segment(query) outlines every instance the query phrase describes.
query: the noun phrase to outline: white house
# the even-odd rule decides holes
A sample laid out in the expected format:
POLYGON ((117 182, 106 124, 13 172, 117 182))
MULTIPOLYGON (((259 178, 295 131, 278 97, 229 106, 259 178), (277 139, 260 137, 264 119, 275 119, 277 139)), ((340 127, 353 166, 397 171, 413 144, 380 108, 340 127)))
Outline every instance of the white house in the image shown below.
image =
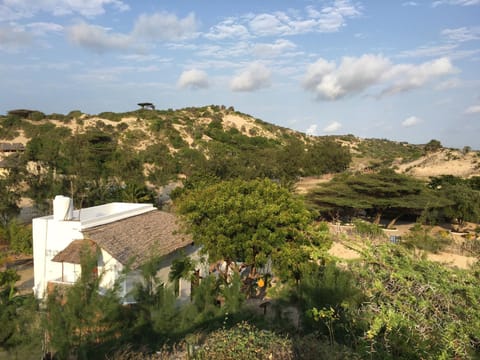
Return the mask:
MULTIPOLYGON (((157 274, 163 282, 167 283, 171 263, 181 252, 198 260, 198 248, 194 246, 190 237, 180 231, 175 215, 157 210, 152 204, 112 203, 73 211, 73 203, 69 197, 57 196, 54 201, 54 215, 32 219, 34 267, 34 294, 39 299, 45 298, 49 287, 59 284, 64 285, 73 284, 81 275, 80 252, 86 248, 94 249, 97 256, 97 273, 102 274, 100 287, 100 291, 104 291, 121 279, 121 296, 124 303, 132 302, 133 298, 129 295, 136 283, 142 279, 139 268, 142 264, 156 256, 162 256, 162 263, 157 274), (128 265, 131 271, 125 276, 122 271, 128 265)), ((190 283, 182 279, 180 283, 179 299, 186 300, 190 295, 190 283)))

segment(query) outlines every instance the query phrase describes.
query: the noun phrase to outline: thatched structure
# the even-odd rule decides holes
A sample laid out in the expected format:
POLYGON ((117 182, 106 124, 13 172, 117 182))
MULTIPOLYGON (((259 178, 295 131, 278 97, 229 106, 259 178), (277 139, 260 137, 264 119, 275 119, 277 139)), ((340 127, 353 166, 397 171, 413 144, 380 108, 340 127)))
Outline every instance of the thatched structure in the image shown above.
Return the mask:
POLYGON ((104 225, 88 229, 83 232, 85 237, 92 240, 100 247, 106 251, 121 263, 125 265, 129 264, 132 269, 136 269, 154 256, 161 256, 169 254, 188 245, 192 244, 192 240, 190 236, 182 232, 177 219, 173 214, 156 210, 147 213, 131 217, 104 225))
POLYGON ((96 254, 98 250, 98 246, 94 241, 87 239, 73 240, 67 247, 56 255, 51 261, 58 262, 64 262, 74 264, 81 264, 82 260, 85 256, 91 256, 96 254))

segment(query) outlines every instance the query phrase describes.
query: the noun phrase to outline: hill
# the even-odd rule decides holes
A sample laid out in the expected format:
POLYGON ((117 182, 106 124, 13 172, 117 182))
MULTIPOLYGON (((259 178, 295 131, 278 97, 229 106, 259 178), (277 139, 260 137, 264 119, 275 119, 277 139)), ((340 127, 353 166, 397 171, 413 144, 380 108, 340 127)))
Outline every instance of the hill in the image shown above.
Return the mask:
POLYGON ((85 205, 101 198, 108 200, 105 193, 130 183, 138 187, 146 186, 157 192, 165 185, 183 178, 212 176, 220 179, 268 177, 282 181, 295 181, 306 176, 311 185, 317 184, 311 178, 346 170, 366 172, 385 167, 392 168, 399 172, 426 179, 431 176, 450 175, 465 177, 480 175, 478 152, 446 149, 432 140, 436 146, 411 144, 380 139, 361 139, 353 135, 335 136, 312 136, 274 125, 240 112, 231 107, 211 105, 197 108, 158 110, 143 109, 122 113, 104 112, 93 116, 75 110, 67 114, 46 114, 29 110, 15 110, 0 118, 0 143, 18 146, 18 151, 2 151, 0 160, 5 173, 12 173, 11 169, 16 169, 17 181, 21 183, 24 195, 38 200, 52 196, 57 192, 72 193, 83 199, 85 205))

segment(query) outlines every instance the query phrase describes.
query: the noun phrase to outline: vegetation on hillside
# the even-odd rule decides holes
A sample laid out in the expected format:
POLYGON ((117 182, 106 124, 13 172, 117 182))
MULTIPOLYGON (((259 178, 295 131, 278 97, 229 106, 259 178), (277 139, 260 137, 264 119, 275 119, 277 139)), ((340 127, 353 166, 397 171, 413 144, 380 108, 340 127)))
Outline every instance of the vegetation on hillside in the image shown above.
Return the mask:
MULTIPOLYGON (((48 115, 33 119, 30 112, 26 119, 15 112, 0 118, 0 138, 7 140, 22 135, 28 140, 24 154, 16 154, 14 165, 5 180, 5 186, 11 192, 32 198, 40 211, 48 211, 48 201, 60 193, 72 195, 77 207, 90 205, 115 200, 126 200, 121 196, 125 187, 132 186, 141 188, 148 185, 150 189, 158 190, 161 186, 178 179, 179 174, 188 177, 203 177, 214 176, 221 180, 240 178, 246 179, 267 178, 289 182, 301 176, 343 171, 348 167, 351 159, 349 150, 330 138, 314 138, 253 119, 248 116, 223 107, 210 106, 201 108, 189 108, 178 110, 140 110, 124 113, 102 113, 92 117, 76 110, 64 116, 48 115), (239 126, 225 120, 232 118, 238 120, 239 126)), ((6 217, 15 209, 0 209, 6 217)), ((16 198, 6 204, 15 203, 16 198)))

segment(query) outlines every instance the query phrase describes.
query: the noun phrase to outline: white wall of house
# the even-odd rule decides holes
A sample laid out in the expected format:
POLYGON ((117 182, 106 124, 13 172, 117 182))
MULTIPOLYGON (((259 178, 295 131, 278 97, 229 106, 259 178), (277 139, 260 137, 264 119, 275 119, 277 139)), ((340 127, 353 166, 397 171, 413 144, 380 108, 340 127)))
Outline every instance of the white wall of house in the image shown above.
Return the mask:
MULTIPOLYGON (((81 226, 80 221, 60 221, 54 220, 52 216, 37 218, 32 220, 33 244, 34 266, 34 295, 40 299, 44 298, 46 292, 46 288, 49 281, 61 281, 62 275, 62 263, 52 262, 53 257, 68 246, 74 240, 79 239, 83 239, 83 235, 80 230, 81 226)), ((73 264, 68 264, 64 263, 63 268, 64 280, 73 282, 78 278, 80 266, 73 266, 73 264)))

